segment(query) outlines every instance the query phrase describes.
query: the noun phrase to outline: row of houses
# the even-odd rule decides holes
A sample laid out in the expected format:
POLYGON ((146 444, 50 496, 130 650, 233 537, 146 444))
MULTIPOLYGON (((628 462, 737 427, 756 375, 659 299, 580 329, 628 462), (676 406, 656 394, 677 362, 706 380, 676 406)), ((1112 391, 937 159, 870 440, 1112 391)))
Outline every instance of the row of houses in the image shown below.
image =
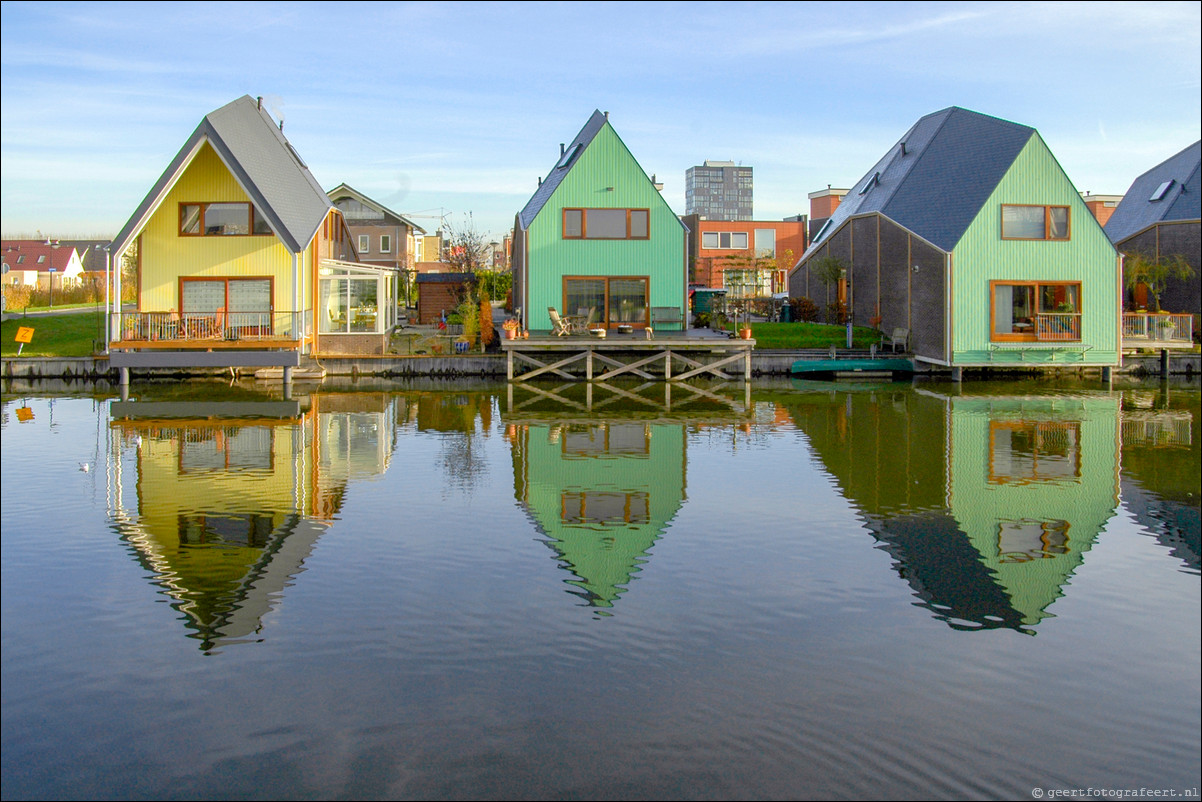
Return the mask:
MULTIPOLYGON (((1013 364, 1116 365, 1124 343, 1122 246, 1183 249, 1198 269, 1198 143, 1139 179, 1107 224, 1125 237, 1108 237, 1035 129, 954 107, 922 118, 847 192, 809 242, 801 218, 775 226, 680 219, 610 124, 608 113, 596 110, 571 142, 563 144, 515 221, 512 238, 513 305, 525 329, 551 330, 551 308, 573 314, 585 309, 599 327, 652 325, 652 310, 674 311, 665 318, 687 326, 691 268, 695 279, 706 258, 771 252, 778 257, 766 282, 752 269, 753 293, 784 290, 823 303, 844 301, 857 322, 910 331, 910 348, 918 360, 951 367, 1013 364), (817 283, 813 267, 830 256, 847 267, 839 285, 817 283), (1141 206, 1133 202, 1148 182, 1158 182, 1141 206)), ((426 234, 419 225, 344 185, 325 193, 259 101, 247 95, 205 116, 112 244, 113 259, 136 258, 138 312, 115 314, 111 349, 118 353, 190 348, 329 354, 383 354, 396 319, 396 267, 402 245, 426 234)))

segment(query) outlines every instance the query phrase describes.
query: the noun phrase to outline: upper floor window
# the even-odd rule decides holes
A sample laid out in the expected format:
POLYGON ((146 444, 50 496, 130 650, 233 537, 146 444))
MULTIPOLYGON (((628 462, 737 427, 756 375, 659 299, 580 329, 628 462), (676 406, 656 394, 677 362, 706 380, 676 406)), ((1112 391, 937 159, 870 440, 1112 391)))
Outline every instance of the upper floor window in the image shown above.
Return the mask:
POLYGON ((179 234, 183 236, 229 236, 272 235, 268 222, 256 213, 252 204, 243 202, 217 202, 213 203, 180 203, 179 234))
POLYGON ((1001 209, 1002 215, 1002 239, 1040 240, 1068 240, 1070 236, 1070 225, 1069 206, 1003 205, 1001 209))
POLYGON ((649 239, 649 209, 614 209, 610 208, 594 209, 569 208, 563 210, 563 239, 649 239))
POLYGON ((370 252, 370 236, 365 234, 358 236, 358 252, 362 255, 370 252))
POLYGON ((702 232, 702 248, 709 249, 747 250, 748 246, 748 232, 702 232))
POLYGON ((380 253, 387 253, 391 252, 391 235, 380 235, 380 253))

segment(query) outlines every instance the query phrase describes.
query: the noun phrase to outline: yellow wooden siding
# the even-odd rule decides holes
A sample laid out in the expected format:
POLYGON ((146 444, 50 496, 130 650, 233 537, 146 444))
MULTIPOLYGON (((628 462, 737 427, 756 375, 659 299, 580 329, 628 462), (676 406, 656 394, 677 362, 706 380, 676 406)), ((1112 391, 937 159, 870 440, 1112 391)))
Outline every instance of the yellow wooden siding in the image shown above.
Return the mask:
MULTIPOLYGON (((140 241, 141 253, 140 310, 145 311, 163 311, 179 308, 179 278, 184 277, 273 277, 276 310, 291 311, 295 305, 293 298, 292 255, 276 236, 179 236, 179 203, 251 202, 212 147, 205 143, 143 229, 140 241)), ((310 266, 307 252, 298 262, 303 283, 310 266)))

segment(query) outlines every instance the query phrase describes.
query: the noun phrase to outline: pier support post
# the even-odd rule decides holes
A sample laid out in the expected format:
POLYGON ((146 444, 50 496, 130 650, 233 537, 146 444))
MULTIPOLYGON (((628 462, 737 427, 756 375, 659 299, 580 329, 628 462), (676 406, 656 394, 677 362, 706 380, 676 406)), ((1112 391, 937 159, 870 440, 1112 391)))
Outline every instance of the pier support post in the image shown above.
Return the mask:
POLYGON ((963 367, 952 367, 952 381, 954 382, 961 383, 963 380, 963 367))
POLYGON ((1160 375, 1163 377, 1168 377, 1170 368, 1169 353, 1168 349, 1161 349, 1160 354, 1160 375))

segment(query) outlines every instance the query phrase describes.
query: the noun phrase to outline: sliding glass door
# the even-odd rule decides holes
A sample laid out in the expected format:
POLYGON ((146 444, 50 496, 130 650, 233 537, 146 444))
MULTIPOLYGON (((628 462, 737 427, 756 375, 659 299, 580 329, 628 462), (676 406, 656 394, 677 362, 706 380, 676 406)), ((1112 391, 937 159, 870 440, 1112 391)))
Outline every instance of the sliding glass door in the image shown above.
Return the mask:
POLYGON ((649 279, 644 277, 573 277, 564 279, 564 314, 586 317, 591 325, 609 328, 619 325, 631 325, 639 328, 647 326, 649 310, 649 279))

